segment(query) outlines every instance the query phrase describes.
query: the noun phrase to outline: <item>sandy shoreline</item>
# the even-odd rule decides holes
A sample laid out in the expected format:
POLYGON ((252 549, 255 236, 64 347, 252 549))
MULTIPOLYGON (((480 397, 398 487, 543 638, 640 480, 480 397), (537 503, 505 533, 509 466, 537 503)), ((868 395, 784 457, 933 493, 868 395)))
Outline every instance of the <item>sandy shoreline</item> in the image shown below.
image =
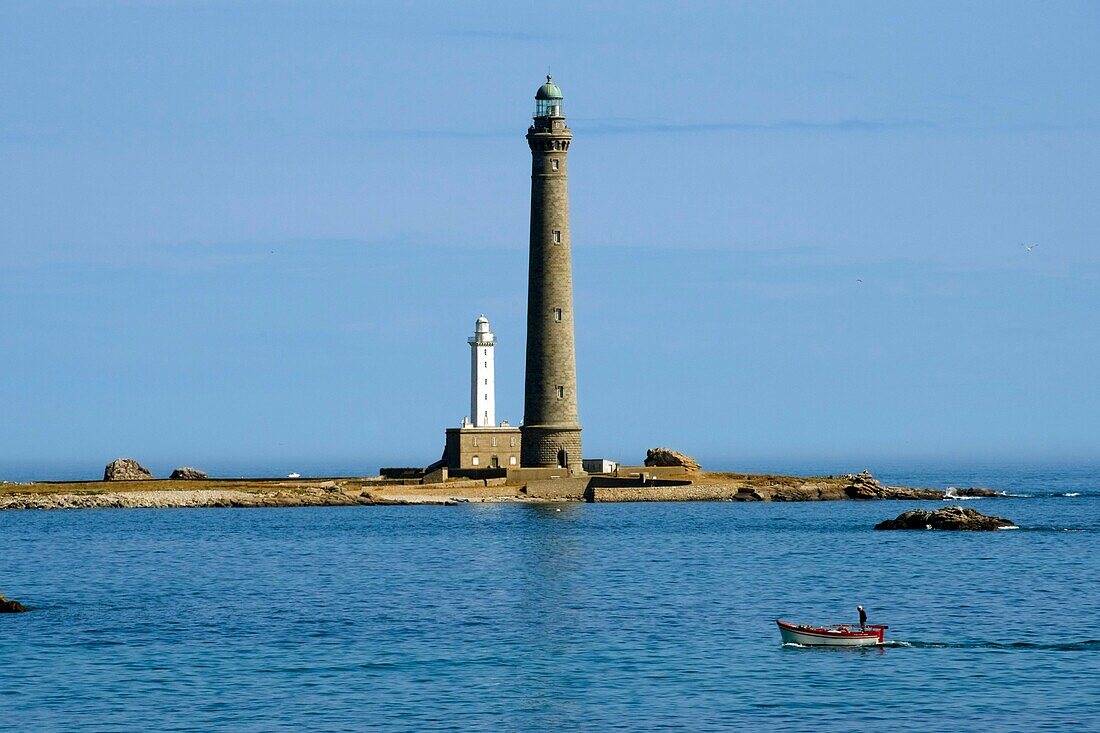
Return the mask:
MULTIPOLYGON (((407 484, 387 482, 377 478, 299 479, 236 479, 61 482, 18 484, 0 484, 0 510, 129 508, 268 507, 435 504, 571 501, 612 502, 693 501, 804 501, 904 499, 943 500, 943 490, 881 486, 867 475, 809 478, 769 475, 697 472, 685 475, 683 485, 608 486, 586 485, 584 481, 562 482, 561 492, 532 494, 525 485, 512 486, 499 481, 458 480, 439 484, 407 484)), ((960 495, 994 496, 995 492, 980 489, 959 491, 960 495)))

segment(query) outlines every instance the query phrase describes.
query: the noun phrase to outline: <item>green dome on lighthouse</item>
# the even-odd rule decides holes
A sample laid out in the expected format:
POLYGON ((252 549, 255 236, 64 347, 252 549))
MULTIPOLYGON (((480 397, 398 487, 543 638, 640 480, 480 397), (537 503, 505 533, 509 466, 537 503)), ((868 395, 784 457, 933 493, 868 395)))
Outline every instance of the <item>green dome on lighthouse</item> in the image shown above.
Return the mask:
POLYGON ((545 84, 540 86, 535 94, 536 105, 535 118, 556 117, 562 117, 563 95, 560 88, 552 82, 552 77, 547 75, 545 84))
POLYGON ((548 74, 546 78, 546 83, 539 87, 536 93, 535 100, 559 100, 563 99, 563 95, 559 87, 552 83, 552 77, 548 74))

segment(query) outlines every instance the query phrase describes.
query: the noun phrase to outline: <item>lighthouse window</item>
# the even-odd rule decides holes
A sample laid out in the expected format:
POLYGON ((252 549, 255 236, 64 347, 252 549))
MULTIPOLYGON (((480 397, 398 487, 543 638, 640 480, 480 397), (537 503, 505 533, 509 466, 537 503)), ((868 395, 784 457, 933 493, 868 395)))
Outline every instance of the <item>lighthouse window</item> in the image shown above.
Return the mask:
POLYGON ((488 382, 487 378, 483 380, 485 386, 486 385, 488 384, 488 382))
POLYGON ((487 349, 483 349, 483 355, 487 356, 487 349))
POLYGON ((561 243, 561 231, 559 230, 554 230, 553 232, 555 243, 561 243))
POLYGON ((488 399, 488 395, 486 393, 484 396, 485 401, 486 400, 488 399))
POLYGON ((562 321, 562 308, 555 308, 554 311, 555 321, 560 322, 562 321))
POLYGON ((552 170, 556 170, 555 171, 559 169, 559 160, 557 159, 552 159, 551 164, 552 170))
POLYGON ((487 367, 487 362, 487 361, 483 363, 485 364, 483 364, 486 369, 487 367))
POLYGON ((564 398, 564 387, 562 386, 557 386, 556 389, 556 393, 558 398, 564 398))

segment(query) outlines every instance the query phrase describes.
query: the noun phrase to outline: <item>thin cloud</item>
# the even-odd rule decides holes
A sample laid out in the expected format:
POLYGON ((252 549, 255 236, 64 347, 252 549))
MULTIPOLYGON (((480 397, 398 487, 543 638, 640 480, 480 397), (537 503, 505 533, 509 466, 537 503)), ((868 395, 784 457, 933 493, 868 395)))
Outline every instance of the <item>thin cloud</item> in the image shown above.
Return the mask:
MULTIPOLYGON (((645 134, 691 134, 717 132, 785 133, 790 132, 855 133, 872 133, 913 130, 973 133, 1008 132, 1063 132, 1100 130, 1100 121, 1082 121, 1063 124, 1035 123, 985 125, 968 125, 944 124, 925 119, 886 119, 852 118, 831 121, 791 119, 768 122, 736 121, 701 122, 657 122, 616 118, 587 118, 573 116, 570 120, 571 127, 586 134, 599 136, 645 134)), ((515 128, 488 128, 477 130, 457 130, 430 128, 386 128, 362 130, 354 133, 365 137, 374 136, 417 139, 480 139, 510 137, 515 135, 515 128)))
MULTIPOLYGON (((926 120, 891 120, 849 119, 836 121, 788 120, 773 122, 747 122, 741 121, 668 123, 618 120, 602 118, 571 118, 571 127, 588 135, 603 136, 645 134, 690 134, 714 132, 812 132, 861 133, 938 128, 936 124, 926 120)), ((513 137, 516 133, 514 128, 489 128, 478 130, 458 130, 431 128, 377 128, 350 132, 348 136, 417 139, 484 139, 513 137)))
MULTIPOLYGON (((876 119, 854 118, 830 121, 792 119, 770 122, 729 121, 723 122, 668 122, 626 121, 617 119, 572 117, 570 121, 572 129, 590 136, 607 136, 649 134, 768 133, 814 132, 829 134, 869 134, 908 131, 931 131, 969 134, 1094 132, 1100 130, 1100 122, 1086 121, 1061 125, 1040 123, 979 126, 946 125, 923 119, 876 119)), ((360 130, 346 133, 346 137, 438 140, 449 139, 488 139, 511 138, 516 134, 515 128, 503 128, 475 130, 459 130, 428 128, 397 129, 393 128, 360 130)))
POLYGON ((876 132, 911 129, 932 129, 937 127, 936 123, 920 119, 882 120, 852 118, 835 121, 803 120, 786 120, 771 122, 758 122, 736 121, 696 123, 629 122, 595 119, 591 120, 577 119, 572 126, 591 134, 602 135, 666 133, 740 132, 778 132, 801 131, 840 132, 876 132))

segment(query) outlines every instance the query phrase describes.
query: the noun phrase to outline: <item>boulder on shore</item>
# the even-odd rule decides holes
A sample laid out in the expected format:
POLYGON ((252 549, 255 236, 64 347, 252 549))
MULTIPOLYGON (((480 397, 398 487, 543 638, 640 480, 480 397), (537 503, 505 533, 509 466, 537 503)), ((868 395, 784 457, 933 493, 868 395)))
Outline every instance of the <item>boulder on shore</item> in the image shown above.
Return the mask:
POLYGON ((208 478, 207 473, 198 469, 191 467, 179 467, 172 472, 169 479, 178 480, 204 480, 208 478))
POLYGON ((0 593, 0 613, 17 613, 26 612, 28 609, 17 601, 7 599, 0 593))
POLYGON ((1008 519, 984 515, 973 509, 956 506, 950 506, 933 511, 916 510, 905 512, 894 519, 881 522, 874 527, 875 530, 902 530, 921 529, 989 531, 1007 527, 1015 527, 1014 523, 1008 519))
POLYGON ((665 448, 654 448, 648 450, 644 465, 648 467, 671 467, 678 466, 683 467, 689 471, 697 471, 701 470, 700 464, 693 458, 677 451, 665 448))
POLYGON ((106 466, 104 472, 104 481, 121 481, 148 480, 153 478, 152 474, 145 468, 135 460, 131 459, 119 458, 106 466))
POLYGON ((848 482, 843 491, 849 498, 862 500, 879 499, 884 497, 885 490, 881 483, 866 470, 858 474, 849 474, 842 477, 848 482))

